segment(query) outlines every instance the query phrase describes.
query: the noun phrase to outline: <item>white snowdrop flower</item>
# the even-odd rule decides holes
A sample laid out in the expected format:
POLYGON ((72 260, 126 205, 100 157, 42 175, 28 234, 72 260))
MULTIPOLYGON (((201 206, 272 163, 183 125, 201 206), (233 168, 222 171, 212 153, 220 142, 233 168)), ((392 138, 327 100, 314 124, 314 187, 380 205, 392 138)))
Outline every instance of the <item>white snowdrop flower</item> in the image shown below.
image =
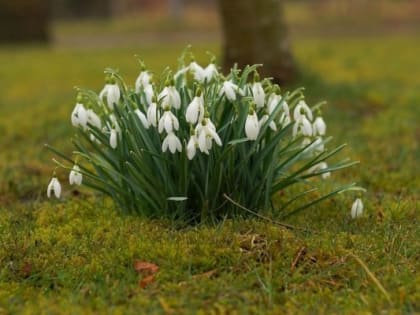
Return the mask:
POLYGON ((322 136, 326 134, 326 125, 322 117, 318 116, 315 120, 313 124, 313 134, 314 136, 318 135, 322 136))
POLYGON ((155 102, 152 102, 148 108, 147 111, 147 119, 150 124, 151 125, 155 127, 158 125, 158 122, 160 118, 160 113, 155 102))
POLYGON ((182 145, 179 138, 172 132, 169 132, 168 134, 163 141, 162 146, 162 151, 165 152, 166 152, 169 147, 169 151, 173 154, 177 151, 182 152, 182 145))
POLYGON ((257 108, 261 108, 264 107, 265 99, 265 93, 263 88, 261 82, 254 82, 251 87, 252 91, 253 98, 257 108))
POLYGON ((312 136, 312 126, 311 124, 304 114, 298 116, 293 127, 293 137, 295 137, 300 134, 301 134, 304 136, 312 136))
POLYGON ((71 115, 71 119, 72 125, 76 127, 79 126, 86 128, 88 118, 86 109, 85 108, 82 104, 78 103, 77 103, 71 115))
POLYGON ((257 115, 255 111, 252 111, 252 114, 248 114, 245 124, 245 131, 246 137, 250 140, 256 140, 258 136, 260 128, 259 121, 257 115))
POLYGON ((303 115, 305 115, 311 122, 313 119, 313 117, 312 112, 308 105, 302 100, 301 99, 294 109, 293 116, 295 121, 296 121, 303 115))
POLYGON ((359 198, 357 198, 353 203, 351 209, 351 215, 352 219, 354 219, 359 217, 362 215, 364 207, 363 204, 362 200, 359 198))
POLYGON ((187 151, 187 156, 189 160, 192 160, 196 154, 196 149, 198 144, 198 140, 195 134, 193 135, 191 135, 191 136, 186 147, 187 151))
POLYGON ((144 92, 147 105, 150 105, 152 102, 154 95, 154 90, 152 85, 151 84, 147 84, 149 85, 144 86, 143 90, 144 92))
POLYGON ((218 71, 216 65, 212 63, 210 63, 204 70, 204 77, 206 82, 210 82, 214 77, 218 75, 218 71))
POLYGON ((165 109, 174 107, 175 109, 179 109, 181 104, 181 101, 179 93, 176 89, 175 86, 166 86, 158 96, 158 100, 161 101, 161 106, 165 109))
POLYGON ((81 185, 82 183, 83 176, 81 172, 80 174, 80 167, 76 164, 75 164, 72 169, 69 175, 69 181, 70 185, 81 185))
POLYGON ((201 152, 208 154, 209 154, 209 151, 212 147, 212 143, 213 139, 215 141, 217 145, 221 146, 222 142, 219 136, 216 131, 216 129, 214 125, 209 118, 204 118, 197 126, 195 130, 197 136, 198 142, 198 146, 201 152))
POLYGON ((109 109, 113 110, 115 105, 117 105, 119 101, 120 97, 120 90, 117 84, 106 84, 102 91, 100 92, 99 97, 102 101, 105 96, 109 109))
POLYGON ((113 128, 115 129, 117 133, 121 133, 121 129, 118 123, 116 116, 114 114, 110 114, 112 115, 109 115, 109 120, 110 118, 111 123, 107 123, 109 129, 113 129, 113 128))
MULTIPOLYGON (((267 105, 267 106, 269 114, 270 114, 276 109, 280 102, 281 98, 281 96, 277 94, 273 93, 272 92, 268 98, 267 105)), ((284 101, 283 103, 285 103, 284 101)))
POLYGON ((110 143, 109 141, 111 148, 116 149, 117 145, 117 140, 118 134, 116 130, 115 129, 111 129, 110 136, 110 143))
POLYGON ((195 96, 192 101, 188 106, 186 110, 186 114, 185 114, 187 122, 192 123, 190 124, 195 124, 203 119, 204 115, 204 100, 203 95, 198 95, 200 96, 195 96))
MULTIPOLYGON (((259 122, 259 127, 261 128, 266 122, 269 118, 269 115, 265 114, 266 115, 263 115, 259 122)), ((274 121, 273 120, 269 123, 269 127, 274 131, 278 130, 277 129, 277 127, 274 121)))
POLYGON ((147 71, 141 71, 135 82, 135 87, 136 93, 139 93, 142 88, 144 89, 147 86, 151 85, 150 83, 151 77, 150 73, 147 71))
POLYGON ((94 126, 99 129, 101 129, 102 125, 101 124, 101 120, 97 114, 91 109, 88 109, 87 112, 87 121, 90 125, 94 126))
POLYGON ((205 74, 204 69, 196 62, 194 61, 190 63, 189 68, 192 73, 193 73, 194 77, 195 80, 201 83, 203 83, 205 79, 205 74))
POLYGON ((137 109, 134 111, 135 113, 138 117, 143 125, 145 129, 148 129, 150 125, 148 120, 147 119, 145 114, 138 109, 137 109))
POLYGON ((54 193, 55 197, 59 199, 61 195, 61 185, 57 178, 55 177, 53 177, 50 182, 47 189, 47 197, 50 198, 52 193, 54 193))
MULTIPOLYGON (((328 164, 325 162, 321 162, 311 167, 308 171, 308 173, 316 173, 316 172, 324 170, 328 168, 328 164)), ((321 176, 324 179, 330 178, 331 174, 330 172, 324 172, 326 173, 322 173, 321 176)))
POLYGON ((222 95, 224 94, 228 100, 232 102, 236 100, 236 93, 240 91, 239 90, 238 86, 230 81, 224 81, 221 89, 218 95, 222 95))
POLYGON ((179 122, 176 116, 169 110, 166 110, 162 116, 159 121, 158 128, 159 133, 162 133, 165 129, 166 133, 170 133, 174 130, 178 130, 179 128, 179 122))

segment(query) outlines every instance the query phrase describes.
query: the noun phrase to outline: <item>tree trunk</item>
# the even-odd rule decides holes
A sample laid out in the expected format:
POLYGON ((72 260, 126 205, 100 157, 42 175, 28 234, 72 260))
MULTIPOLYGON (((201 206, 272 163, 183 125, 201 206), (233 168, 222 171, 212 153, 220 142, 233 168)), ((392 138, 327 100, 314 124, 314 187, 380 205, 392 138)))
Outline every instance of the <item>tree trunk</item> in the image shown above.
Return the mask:
POLYGON ((223 66, 228 72, 235 62, 241 67, 251 64, 264 64, 260 71, 263 76, 274 78, 275 82, 282 84, 293 80, 296 74, 294 61, 290 51, 290 47, 284 20, 282 0, 219 0, 219 5, 224 35, 223 52, 223 66))
POLYGON ((50 3, 48 0, 16 0, 10 1, 0 0, 0 42, 13 42, 36 41, 40 41, 45 42, 49 40, 50 3))

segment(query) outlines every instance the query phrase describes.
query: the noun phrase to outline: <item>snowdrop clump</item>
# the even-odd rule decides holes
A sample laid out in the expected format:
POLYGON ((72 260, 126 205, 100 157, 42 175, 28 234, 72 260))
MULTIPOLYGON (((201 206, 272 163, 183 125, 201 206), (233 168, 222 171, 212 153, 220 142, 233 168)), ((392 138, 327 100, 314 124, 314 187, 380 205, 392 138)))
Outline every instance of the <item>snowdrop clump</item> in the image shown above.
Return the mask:
MULTIPOLYGON (((74 159, 50 148, 66 162, 56 162, 58 166, 70 170, 69 185, 84 185, 111 197, 122 211, 147 215, 153 217, 166 216, 195 222, 209 219, 216 220, 242 211, 228 203, 226 196, 254 211, 272 208, 272 198, 279 192, 293 185, 300 185, 302 190, 280 201, 279 217, 286 217, 343 191, 357 189, 353 184, 337 187, 329 192, 310 195, 316 189, 322 189, 322 180, 330 180, 332 173, 356 164, 345 159, 340 162, 329 162, 343 149, 344 145, 329 149, 327 145, 331 138, 327 136, 327 126, 322 116, 321 103, 310 106, 305 99, 301 88, 287 93, 269 79, 261 79, 258 73, 258 65, 248 66, 242 70, 233 67, 228 75, 221 74, 213 58, 205 67, 195 61, 190 52, 185 52, 180 59, 181 65, 176 71, 166 70, 157 78, 141 60, 139 74, 132 86, 124 81, 118 72, 107 68, 104 88, 97 95, 94 91, 79 89, 70 120, 76 132, 74 159)), ((52 193, 59 199, 61 192, 61 186, 55 175, 48 187, 48 198, 52 193)), ((362 211, 353 211, 356 217, 362 211)))

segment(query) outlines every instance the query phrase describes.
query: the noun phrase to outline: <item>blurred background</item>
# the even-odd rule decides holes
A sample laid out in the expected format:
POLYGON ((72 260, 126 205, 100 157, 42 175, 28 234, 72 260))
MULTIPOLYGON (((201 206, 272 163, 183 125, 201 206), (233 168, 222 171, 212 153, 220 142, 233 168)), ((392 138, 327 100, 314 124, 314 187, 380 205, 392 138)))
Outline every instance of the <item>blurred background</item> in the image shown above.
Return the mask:
MULTIPOLYGON (((53 168, 51 154, 43 149, 43 143, 49 143, 68 153, 71 149, 70 139, 72 132, 69 119, 75 100, 74 86, 87 87, 99 92, 103 85, 103 69, 109 66, 120 70, 126 79, 134 82, 139 70, 134 54, 139 54, 157 75, 166 66, 176 66, 178 56, 187 45, 191 44, 198 60, 205 65, 210 61, 206 51, 214 53, 226 69, 235 61, 242 65, 250 63, 264 63, 263 72, 289 88, 305 85, 308 103, 323 100, 328 100, 325 112, 330 134, 335 136, 338 142, 348 141, 353 149, 347 155, 364 163, 361 181, 380 202, 387 192, 398 194, 418 192, 419 183, 412 171, 419 163, 418 143, 420 134, 418 125, 419 113, 420 0, 264 0, 260 1, 226 0, 16 0, 0 2, 0 206, 42 199, 53 168)), ((355 170, 353 175, 360 177, 360 170, 355 170)), ((63 182, 67 174, 61 174, 63 182)))

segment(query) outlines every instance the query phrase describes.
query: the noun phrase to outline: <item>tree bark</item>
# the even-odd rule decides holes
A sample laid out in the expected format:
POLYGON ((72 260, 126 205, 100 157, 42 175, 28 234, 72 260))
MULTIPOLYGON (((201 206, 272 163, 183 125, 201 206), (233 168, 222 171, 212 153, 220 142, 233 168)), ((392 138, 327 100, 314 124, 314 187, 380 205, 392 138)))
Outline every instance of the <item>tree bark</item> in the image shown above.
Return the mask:
POLYGON ((296 74, 295 64, 290 50, 290 46, 284 21, 282 0, 219 0, 219 6, 222 23, 224 39, 223 46, 223 66, 225 71, 229 71, 233 64, 237 63, 239 67, 243 67, 249 64, 263 64, 263 67, 259 70, 262 75, 266 77, 272 77, 275 82, 282 84, 292 81, 296 74))

